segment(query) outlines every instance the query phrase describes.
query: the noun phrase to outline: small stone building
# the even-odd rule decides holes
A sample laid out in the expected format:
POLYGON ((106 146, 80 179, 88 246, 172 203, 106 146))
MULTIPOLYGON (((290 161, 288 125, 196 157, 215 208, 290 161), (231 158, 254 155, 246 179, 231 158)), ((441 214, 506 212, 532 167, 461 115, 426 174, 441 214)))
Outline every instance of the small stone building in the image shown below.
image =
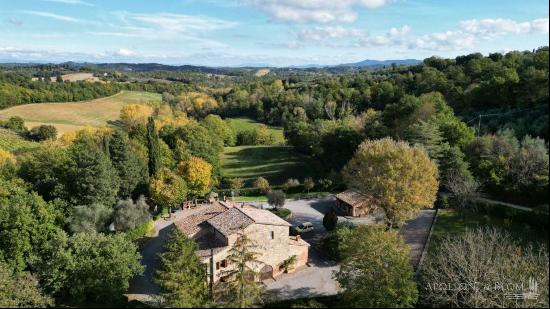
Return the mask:
POLYGON ((289 235, 290 224, 268 210, 259 209, 253 206, 229 202, 215 201, 215 202, 201 206, 196 213, 176 222, 176 226, 190 237, 197 241, 199 248, 197 252, 202 262, 208 265, 212 263, 211 268, 213 272, 212 277, 214 282, 224 279, 224 270, 228 270, 231 266, 227 257, 232 246, 238 238, 238 233, 242 231, 255 243, 254 251, 258 253, 258 259, 262 264, 257 266, 257 271, 262 273, 262 277, 275 277, 285 270, 284 261, 295 255, 296 259, 295 268, 303 266, 307 263, 308 257, 309 244, 299 237, 289 235))
POLYGON ((346 216, 358 217, 367 216, 372 216, 379 217, 384 216, 383 210, 379 206, 376 200, 356 190, 350 189, 336 195, 336 207, 338 211, 342 214, 346 216))

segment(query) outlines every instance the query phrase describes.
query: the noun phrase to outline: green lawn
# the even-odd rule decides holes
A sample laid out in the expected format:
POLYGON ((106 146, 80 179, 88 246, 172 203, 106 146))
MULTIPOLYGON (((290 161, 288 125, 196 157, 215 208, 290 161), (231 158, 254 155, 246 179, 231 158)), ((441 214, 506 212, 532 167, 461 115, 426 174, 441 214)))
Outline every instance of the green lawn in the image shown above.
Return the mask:
POLYGON ((235 147, 226 147, 221 157, 221 164, 224 177, 232 178, 237 177, 243 178, 246 182, 246 186, 250 187, 255 179, 260 176, 265 177, 269 181, 271 185, 279 185, 285 182, 289 178, 297 178, 302 182, 304 178, 310 176, 315 177, 314 170, 311 166, 307 164, 308 158, 293 152, 291 146, 239 146, 235 147))
MULTIPOLYGON (((303 199, 309 199, 327 197, 335 194, 336 193, 328 192, 303 192, 301 193, 290 193, 286 194, 286 198, 289 199, 296 199, 294 200, 303 199)), ((256 196, 239 196, 235 198, 238 201, 246 202, 257 201, 267 201, 267 196, 265 195, 258 195, 256 196)))
POLYGON ((532 226, 518 220, 510 219, 506 219, 477 212, 471 212, 466 214, 462 217, 455 211, 451 209, 439 209, 436 224, 434 227, 431 241, 430 250, 434 248, 436 243, 447 236, 459 235, 468 229, 472 229, 482 227, 493 227, 502 229, 508 231, 519 240, 525 243, 534 242, 548 243, 548 233, 545 231, 543 232, 532 226))
POLYGON ((33 150, 41 146, 39 143, 26 140, 20 136, 16 133, 10 130, 0 128, 0 148, 2 148, 17 155, 25 152, 33 150))
MULTIPOLYGON (((238 132, 240 131, 251 130, 255 128, 261 124, 252 119, 244 117, 239 117, 237 118, 229 118, 229 120, 234 129, 238 132)), ((284 144, 285 142, 283 131, 283 128, 279 127, 272 126, 268 126, 269 131, 274 137, 276 144, 284 144)))

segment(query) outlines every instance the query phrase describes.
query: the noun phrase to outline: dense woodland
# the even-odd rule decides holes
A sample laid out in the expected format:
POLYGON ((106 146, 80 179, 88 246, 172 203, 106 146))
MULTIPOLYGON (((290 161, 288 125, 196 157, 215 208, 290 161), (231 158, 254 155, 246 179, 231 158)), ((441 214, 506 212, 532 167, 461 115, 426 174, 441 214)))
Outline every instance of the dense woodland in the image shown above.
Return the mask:
MULTIPOLYGON (((79 101, 112 95, 122 90, 139 90, 162 93, 164 101, 159 106, 127 105, 121 112, 121 121, 111 128, 88 129, 58 137, 50 127, 28 130, 22 119, 15 117, 1 122, 2 126, 25 137, 42 141, 39 149, 16 156, 0 148, 0 275, 10 279, 11 295, 17 295, 17 286, 28 286, 29 294, 17 296, 8 306, 62 304, 90 305, 97 304, 117 304, 128 287, 128 279, 143 271, 136 241, 150 229, 151 219, 187 200, 206 197, 213 191, 243 188, 237 179, 226 179, 219 158, 224 146, 273 143, 265 129, 237 133, 225 118, 247 116, 265 124, 283 126, 287 144, 319 166, 317 178, 330 183, 324 189, 329 190, 369 181, 354 176, 366 159, 383 158, 416 173, 393 190, 407 191, 419 179, 425 179, 428 190, 414 207, 433 205, 436 192, 458 197, 458 190, 480 190, 491 198, 537 207, 548 203, 548 149, 549 49, 544 47, 531 52, 513 52, 489 55, 473 54, 450 59, 430 58, 415 66, 394 66, 378 69, 351 69, 336 73, 329 70, 276 70, 262 77, 255 77, 249 68, 227 76, 218 72, 155 71, 139 72, 116 71, 95 66, 75 68, 67 65, 5 66, 0 70, 0 108, 29 103, 79 101), (31 81, 32 77, 57 76, 76 71, 95 72, 102 82, 75 82, 31 81)), ((174 235, 176 250, 194 251, 180 235, 174 235)), ((407 283, 408 298, 398 305, 411 306, 418 296, 407 283)), ((392 215, 389 226, 401 224, 405 218, 398 208, 392 215)), ((372 171, 371 179, 394 170, 389 164, 386 170, 372 171)), ((179 258, 166 253, 163 267, 169 272, 170 259, 179 258)), ((370 231, 362 236, 369 239, 388 238, 370 231)), ((406 255, 393 261, 400 267, 408 262, 406 255)), ((349 273, 341 273, 339 279, 344 284, 349 283, 349 273)), ((401 243, 387 250, 401 252, 401 243)), ((349 255, 357 254, 350 245, 349 255)))

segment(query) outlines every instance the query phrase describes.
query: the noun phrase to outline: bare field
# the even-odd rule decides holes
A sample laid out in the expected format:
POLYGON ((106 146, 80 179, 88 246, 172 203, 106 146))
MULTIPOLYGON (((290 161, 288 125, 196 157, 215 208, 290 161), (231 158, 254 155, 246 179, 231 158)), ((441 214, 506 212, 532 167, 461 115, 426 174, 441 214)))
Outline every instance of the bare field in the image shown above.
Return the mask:
POLYGON ((161 100, 161 94, 142 92, 124 91, 109 97, 88 101, 64 103, 42 103, 21 105, 9 108, 4 110, 0 110, 0 119, 6 119, 13 116, 19 116, 23 118, 27 127, 30 128, 44 124, 53 125, 57 128, 60 135, 64 133, 78 130, 87 126, 98 127, 108 126, 109 122, 117 120, 119 117, 121 108, 125 105, 129 104, 146 103, 159 103, 161 100))
POLYGON ((77 81, 99 81, 99 78, 92 75, 94 74, 90 73, 73 73, 71 74, 66 74, 62 75, 63 82, 64 81, 68 81, 72 82, 77 81))
POLYGON ((258 69, 260 70, 256 71, 255 76, 257 77, 261 77, 266 75, 270 73, 270 69, 258 69))

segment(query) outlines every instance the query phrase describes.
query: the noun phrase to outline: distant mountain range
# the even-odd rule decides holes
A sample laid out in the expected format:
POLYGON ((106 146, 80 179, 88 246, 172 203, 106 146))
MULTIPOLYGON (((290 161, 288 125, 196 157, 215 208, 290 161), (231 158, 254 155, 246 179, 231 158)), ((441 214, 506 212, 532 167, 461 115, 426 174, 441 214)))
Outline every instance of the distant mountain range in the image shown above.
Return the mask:
MULTIPOLYGON (((142 72, 163 70, 164 71, 187 71, 209 73, 215 74, 237 69, 244 69, 276 68, 264 63, 250 63, 237 66, 224 67, 191 65, 168 65, 156 63, 101 63, 73 62, 71 61, 58 64, 58 65, 75 68, 87 67, 123 71, 138 71, 142 72)), ((413 59, 402 59, 398 60, 364 60, 359 62, 334 65, 308 64, 304 65, 297 65, 285 67, 278 67, 278 69, 321 69, 325 68, 329 69, 364 68, 378 68, 390 66, 393 64, 400 65, 415 65, 421 63, 421 60, 413 59)), ((5 66, 14 66, 37 65, 41 64, 36 62, 21 63, 6 63, 1 64, 5 66)))
POLYGON ((369 59, 354 63, 342 64, 341 64, 337 66, 344 67, 374 67, 372 68, 378 67, 391 66, 392 64, 401 65, 414 65, 418 64, 422 62, 421 60, 413 59, 391 60, 367 60, 369 59))

